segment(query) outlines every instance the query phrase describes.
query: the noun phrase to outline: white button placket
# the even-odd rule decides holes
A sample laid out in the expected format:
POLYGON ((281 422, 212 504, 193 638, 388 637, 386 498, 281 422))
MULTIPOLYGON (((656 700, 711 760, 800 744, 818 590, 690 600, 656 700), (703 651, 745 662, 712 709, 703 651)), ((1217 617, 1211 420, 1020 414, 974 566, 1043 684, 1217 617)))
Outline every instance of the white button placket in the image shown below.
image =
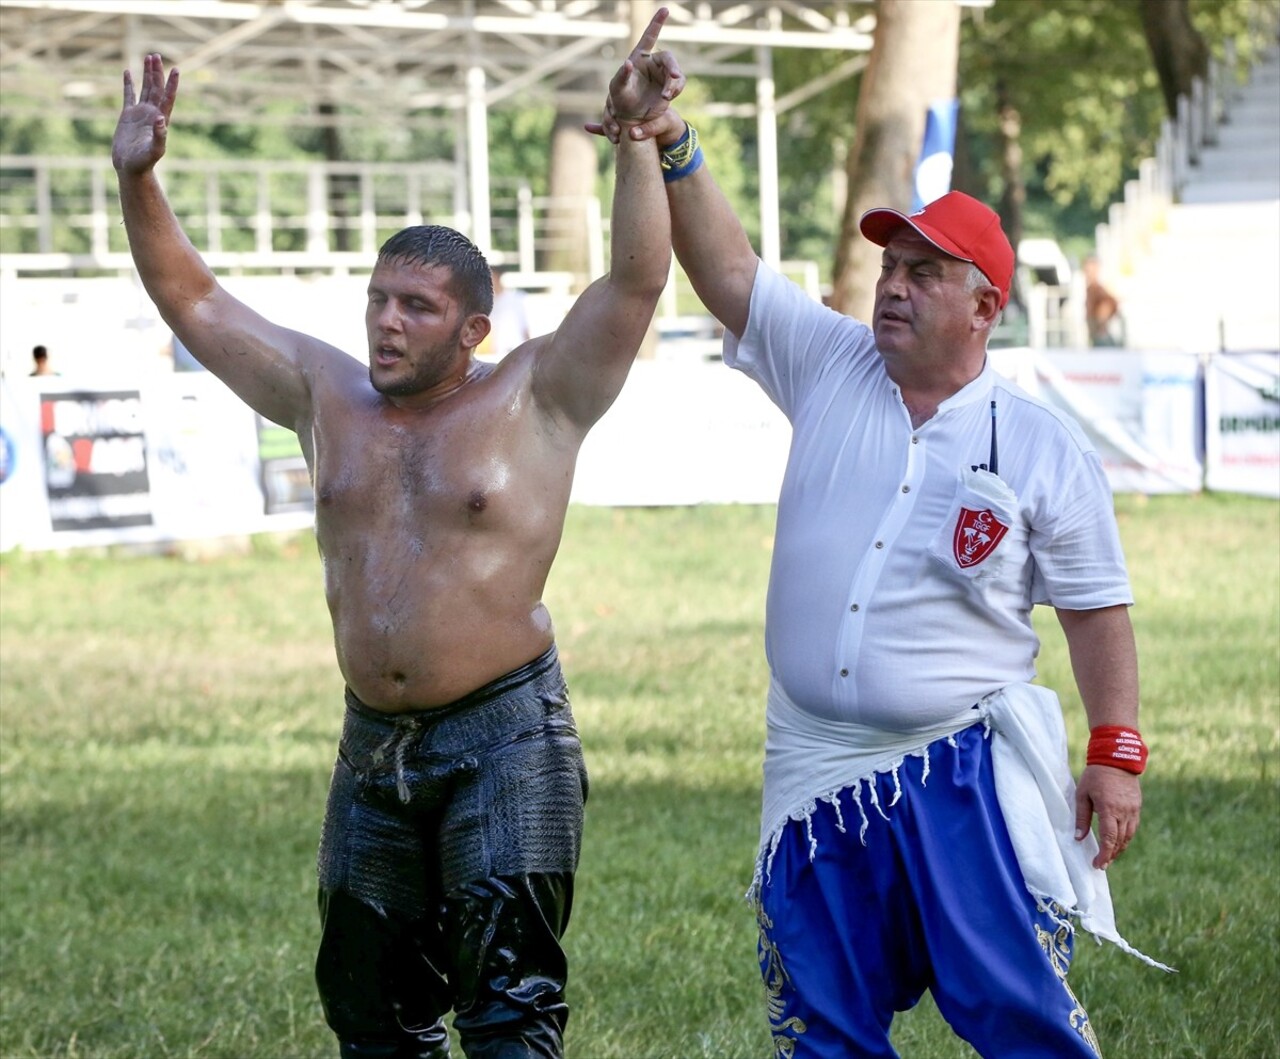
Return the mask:
POLYGON ((878 527, 871 546, 858 565, 847 598, 847 609, 841 625, 834 680, 836 702, 851 706, 856 705, 856 693, 850 678, 855 668, 862 641, 869 600, 894 544, 906 527, 923 479, 926 461, 924 442, 918 432, 912 432, 907 445, 905 467, 902 480, 878 527))

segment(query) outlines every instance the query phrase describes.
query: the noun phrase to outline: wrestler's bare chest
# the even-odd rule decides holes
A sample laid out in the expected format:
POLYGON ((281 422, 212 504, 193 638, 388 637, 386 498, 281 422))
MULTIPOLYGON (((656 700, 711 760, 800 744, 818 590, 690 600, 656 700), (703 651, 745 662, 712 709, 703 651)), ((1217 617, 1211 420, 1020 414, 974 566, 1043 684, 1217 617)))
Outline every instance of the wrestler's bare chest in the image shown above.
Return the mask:
POLYGON ((418 529, 473 525, 479 520, 498 513, 515 499, 522 456, 518 432, 501 422, 491 423, 482 418, 470 423, 444 418, 417 422, 385 421, 366 423, 344 435, 322 439, 315 449, 314 484, 318 525, 341 531, 346 525, 383 525, 398 523, 418 529))
POLYGON ((419 707, 449 701, 545 650, 551 634, 540 596, 559 541, 572 473, 572 453, 547 441, 536 418, 520 414, 518 403, 460 402, 446 410, 391 411, 340 408, 341 415, 317 416, 313 429, 312 464, 316 503, 316 527, 339 664, 346 679, 364 701, 380 709, 419 707))

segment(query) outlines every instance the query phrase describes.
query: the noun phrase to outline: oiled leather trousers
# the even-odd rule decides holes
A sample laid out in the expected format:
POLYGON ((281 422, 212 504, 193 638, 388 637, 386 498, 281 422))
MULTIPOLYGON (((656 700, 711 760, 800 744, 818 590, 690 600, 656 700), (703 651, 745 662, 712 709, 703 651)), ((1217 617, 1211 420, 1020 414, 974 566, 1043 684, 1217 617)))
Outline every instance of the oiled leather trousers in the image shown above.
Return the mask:
POLYGON ((327 1021, 338 1037, 342 1059, 443 1059, 450 1051, 443 1017, 449 1010, 468 1059, 528 1059, 560 1056, 568 1009, 563 995, 568 971, 560 941, 569 920, 588 784, 581 749, 554 647, 545 655, 449 706, 395 716, 371 710, 347 691, 347 713, 334 772, 318 858, 322 936, 315 972, 327 1021))

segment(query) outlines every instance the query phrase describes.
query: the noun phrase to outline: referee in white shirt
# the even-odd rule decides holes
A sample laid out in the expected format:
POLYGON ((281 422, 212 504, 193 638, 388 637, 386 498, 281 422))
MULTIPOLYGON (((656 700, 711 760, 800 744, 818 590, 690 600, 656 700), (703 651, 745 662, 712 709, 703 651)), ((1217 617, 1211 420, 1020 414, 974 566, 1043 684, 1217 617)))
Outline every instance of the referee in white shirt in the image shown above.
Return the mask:
MULTIPOLYGON (((885 250, 871 327, 823 306, 761 263, 710 172, 695 131, 669 106, 675 59, 654 51, 641 78, 614 84, 607 110, 648 116, 630 135, 657 139, 666 181, 675 253, 703 302, 726 327, 724 360, 753 378, 789 418, 794 435, 779 505, 766 617, 766 646, 771 673, 760 855, 753 890, 761 929, 759 949, 777 1055, 839 1059, 892 1056, 890 1021, 929 990, 950 1025, 985 1057, 1096 1056, 1095 1030, 1066 982, 1075 921, 1132 951, 1114 929, 1104 869, 1130 844, 1138 825, 1146 750, 1138 733, 1138 660, 1128 613, 1132 598, 1106 477, 1098 454, 1075 422, 993 373, 986 342, 1008 300, 1016 259, 995 212, 954 191, 912 216, 882 208, 862 217, 861 231, 885 250), (1039 644, 1030 619, 1035 603, 1056 608, 1091 729, 1087 767, 1072 784, 1057 697, 1032 683, 1039 644)), ((618 136, 608 117, 595 131, 618 136)))

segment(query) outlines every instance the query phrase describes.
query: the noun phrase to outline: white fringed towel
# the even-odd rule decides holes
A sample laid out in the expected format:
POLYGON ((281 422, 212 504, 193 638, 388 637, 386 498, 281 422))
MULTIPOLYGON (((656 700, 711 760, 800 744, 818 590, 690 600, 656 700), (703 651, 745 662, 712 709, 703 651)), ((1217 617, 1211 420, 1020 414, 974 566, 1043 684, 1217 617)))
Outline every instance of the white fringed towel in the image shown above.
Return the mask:
POLYGON ((1056 903, 1065 913, 1078 918, 1082 928, 1163 971, 1173 970, 1133 948, 1117 931, 1107 874, 1091 865, 1100 847, 1091 830, 1080 842, 1075 839, 1075 784, 1070 772, 1065 728, 1057 695, 1049 689, 1029 684, 1012 684, 983 701, 979 708, 991 727, 994 778, 1000 807, 1028 890, 1040 901, 1056 903))

